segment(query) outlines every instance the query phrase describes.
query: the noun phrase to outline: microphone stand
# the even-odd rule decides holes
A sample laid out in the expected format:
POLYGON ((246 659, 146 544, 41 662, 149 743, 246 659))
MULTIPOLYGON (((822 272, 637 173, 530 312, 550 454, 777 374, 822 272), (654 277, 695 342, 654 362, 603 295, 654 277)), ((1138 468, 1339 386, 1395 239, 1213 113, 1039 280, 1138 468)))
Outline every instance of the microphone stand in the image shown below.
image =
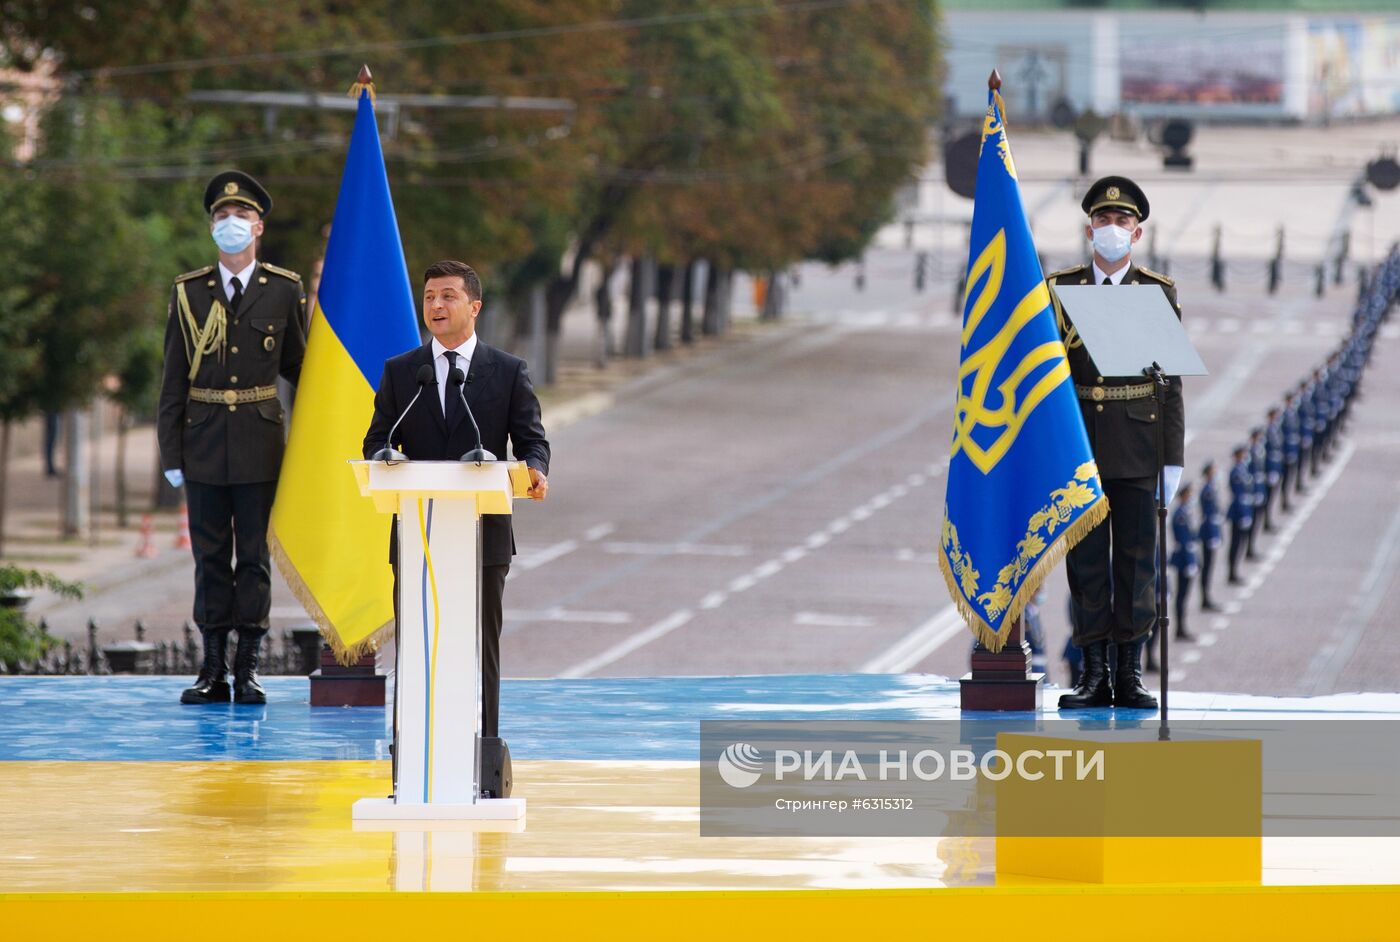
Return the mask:
POLYGON ((1155 620, 1159 644, 1160 723, 1158 741, 1170 741, 1168 718, 1168 687, 1169 663, 1168 659, 1169 627, 1165 569, 1167 512, 1165 489, 1165 416, 1162 397, 1169 384, 1159 364, 1154 361, 1150 367, 1144 368, 1143 374, 1152 380, 1153 400, 1158 418, 1156 440, 1156 463, 1157 469, 1156 514, 1157 546, 1155 567, 1157 580, 1155 596, 1156 616, 1155 620))
POLYGON ((460 368, 454 368, 449 380, 457 389, 467 417, 471 423, 475 434, 476 448, 464 453, 459 460, 463 462, 474 462, 478 464, 497 460, 494 455, 484 449, 479 426, 466 400, 464 389, 467 378, 460 368))

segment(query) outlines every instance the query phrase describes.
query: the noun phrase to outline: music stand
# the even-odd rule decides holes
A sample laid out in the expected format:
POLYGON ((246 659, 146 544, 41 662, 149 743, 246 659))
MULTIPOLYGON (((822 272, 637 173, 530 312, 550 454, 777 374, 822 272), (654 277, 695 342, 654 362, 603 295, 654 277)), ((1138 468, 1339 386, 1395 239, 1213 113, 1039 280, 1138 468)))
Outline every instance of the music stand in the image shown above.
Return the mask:
POLYGON ((1157 491, 1156 622, 1159 641, 1160 675, 1160 739, 1168 739, 1168 658, 1169 622, 1166 599, 1166 523, 1163 395, 1169 384, 1168 376, 1206 376, 1209 372, 1187 336, 1171 303, 1159 285, 1118 285, 1111 293, 1098 290, 1103 286, 1081 285, 1060 285, 1054 289, 1099 373, 1103 378, 1148 376, 1152 381, 1153 398, 1158 416, 1156 442, 1157 491))

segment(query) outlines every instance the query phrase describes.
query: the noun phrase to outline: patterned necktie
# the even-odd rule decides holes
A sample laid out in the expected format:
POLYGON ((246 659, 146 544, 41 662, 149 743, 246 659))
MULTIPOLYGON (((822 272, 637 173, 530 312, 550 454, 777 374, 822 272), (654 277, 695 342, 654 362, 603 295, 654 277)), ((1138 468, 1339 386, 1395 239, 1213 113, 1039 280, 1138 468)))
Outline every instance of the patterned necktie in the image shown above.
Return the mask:
POLYGON ((450 379, 452 372, 457 366, 457 361, 459 354, 455 351, 449 350, 444 352, 448 365, 448 381, 446 386, 445 419, 447 427, 450 432, 464 416, 462 397, 462 386, 453 384, 450 379))
POLYGON ((229 311, 236 314, 241 303, 243 295, 243 287, 238 277, 234 276, 230 280, 232 291, 229 304, 229 311))

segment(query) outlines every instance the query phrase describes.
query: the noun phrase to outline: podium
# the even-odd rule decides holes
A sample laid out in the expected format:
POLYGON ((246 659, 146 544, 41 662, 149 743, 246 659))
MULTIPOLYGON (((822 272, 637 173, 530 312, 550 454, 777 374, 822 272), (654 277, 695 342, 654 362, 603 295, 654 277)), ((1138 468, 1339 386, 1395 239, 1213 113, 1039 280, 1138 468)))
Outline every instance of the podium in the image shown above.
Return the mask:
POLYGON ((382 514, 397 514, 398 592, 394 722, 397 776, 393 798, 362 798, 353 805, 354 821, 522 821, 526 810, 525 799, 480 797, 481 514, 511 514, 513 496, 529 489, 529 474, 524 462, 401 461, 351 461, 360 490, 382 514))

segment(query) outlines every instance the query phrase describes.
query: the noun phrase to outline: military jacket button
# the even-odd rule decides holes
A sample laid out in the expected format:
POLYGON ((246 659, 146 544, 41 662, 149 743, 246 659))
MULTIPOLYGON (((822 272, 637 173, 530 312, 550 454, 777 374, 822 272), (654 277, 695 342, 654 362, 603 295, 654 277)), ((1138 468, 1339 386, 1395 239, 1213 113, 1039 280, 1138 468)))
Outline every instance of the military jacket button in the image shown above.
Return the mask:
POLYGON ((1102 412, 1104 411, 1104 407, 1101 403, 1095 406, 1097 412, 1102 412))

